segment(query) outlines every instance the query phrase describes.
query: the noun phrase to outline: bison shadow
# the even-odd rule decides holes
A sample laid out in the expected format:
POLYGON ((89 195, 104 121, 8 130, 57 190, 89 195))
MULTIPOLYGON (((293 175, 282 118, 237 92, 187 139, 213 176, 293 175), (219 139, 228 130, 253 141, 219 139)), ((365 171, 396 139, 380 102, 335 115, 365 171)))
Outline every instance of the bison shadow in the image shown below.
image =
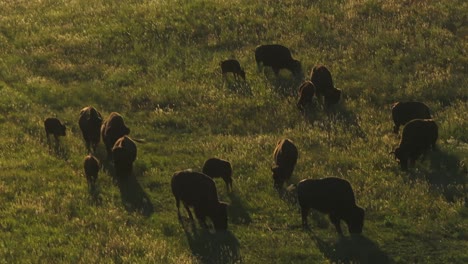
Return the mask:
POLYGON ((312 238, 321 252, 329 259, 331 263, 359 263, 363 264, 368 263, 380 263, 378 264, 395 263, 386 253, 381 250, 377 244, 368 238, 362 235, 353 235, 350 237, 341 237, 334 243, 327 242, 312 234, 312 238))
POLYGON ((252 222, 252 218, 251 218, 249 213, 246 208, 244 201, 236 194, 232 192, 228 194, 228 195, 230 199, 230 204, 228 207, 228 215, 231 222, 237 224, 243 224, 247 225, 251 223, 252 222))
POLYGON ((140 213, 145 216, 151 216, 154 212, 154 207, 149 197, 138 182, 134 174, 132 173, 125 174, 117 173, 114 168, 111 172, 115 182, 119 188, 123 205, 128 212, 136 212, 140 213))
POLYGON ((49 150, 50 153, 58 158, 66 161, 69 160, 70 156, 70 153, 68 149, 59 141, 55 141, 54 143, 50 142, 47 142, 49 150))
POLYGON ((333 124, 342 124, 346 126, 347 130, 356 136, 361 138, 366 139, 366 135, 365 131, 361 128, 360 123, 359 117, 352 111, 347 108, 345 104, 336 104, 338 105, 333 105, 326 108, 325 110, 327 114, 330 125, 333 126, 333 124))
POLYGON ((92 183, 88 184, 88 190, 89 196, 91 200, 91 204, 96 205, 100 205, 102 204, 102 200, 100 186, 95 183, 92 183))
POLYGON ((297 76, 295 76, 287 70, 281 70, 278 76, 275 75, 272 70, 267 67, 264 70, 264 75, 267 82, 272 88, 272 90, 279 94, 279 95, 296 97, 298 92, 298 87, 302 84, 304 77, 303 72, 297 76), (283 73, 287 72, 287 74, 283 73))
POLYGON ((237 238, 229 230, 225 231, 212 233, 204 229, 193 229, 192 233, 184 227, 184 231, 186 235, 188 243, 193 255, 202 263, 210 264, 225 263, 241 263, 242 261, 240 250, 240 244, 237 238))
POLYGON ((467 165, 456 156, 445 152, 439 149, 440 150, 433 151, 427 154, 423 159, 428 158, 430 163, 429 168, 422 167, 418 174, 418 170, 411 171, 410 177, 413 179, 419 177, 421 172, 423 176, 431 185, 434 189, 441 191, 447 201, 451 202, 455 202, 459 199, 466 198, 467 191, 466 188, 466 183, 468 179, 467 165))

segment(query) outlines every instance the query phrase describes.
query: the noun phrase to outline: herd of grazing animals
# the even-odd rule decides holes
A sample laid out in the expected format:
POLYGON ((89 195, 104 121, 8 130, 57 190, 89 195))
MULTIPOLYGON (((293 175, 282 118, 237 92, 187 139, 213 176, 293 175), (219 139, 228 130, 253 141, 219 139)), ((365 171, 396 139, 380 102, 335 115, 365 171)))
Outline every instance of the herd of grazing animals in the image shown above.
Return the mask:
MULTIPOLYGON (((226 230, 228 225, 227 204, 218 200, 218 194, 214 179, 222 177, 228 191, 232 191, 232 178, 233 170, 230 161, 217 158, 209 158, 203 165, 202 173, 189 170, 175 172, 171 181, 171 187, 176 203, 179 219, 180 215, 180 201, 184 206, 192 222, 193 218, 190 208, 194 209, 195 215, 201 226, 207 229, 206 218, 210 218, 216 231, 226 230)), ((84 171, 88 184, 93 185, 96 181, 102 164, 93 154, 102 137, 107 153, 107 161, 113 162, 117 177, 130 177, 137 154, 137 147, 134 140, 129 137, 130 129, 125 124, 123 117, 118 112, 113 112, 104 120, 99 112, 92 105, 81 109, 78 122, 88 153, 84 160, 84 171)), ((342 235, 340 221, 343 220, 347 225, 350 233, 361 233, 364 225, 364 209, 356 205, 355 197, 350 183, 345 179, 331 177, 320 179, 304 179, 296 185, 297 200, 301 210, 303 228, 308 228, 307 218, 310 208, 329 215, 338 233, 342 235)), ((398 133, 400 126, 404 126, 399 146, 392 152, 399 161, 402 170, 408 169, 408 163, 413 167, 416 159, 430 149, 434 150, 438 135, 438 125, 433 121, 428 106, 419 102, 397 102, 392 107, 392 116, 394 124, 393 132, 398 133)), ((330 71, 323 64, 312 68, 310 79, 303 82, 299 88, 297 107, 302 111, 311 104, 314 96, 319 100, 323 99, 326 107, 339 103, 342 91, 334 87, 330 71)), ((255 49, 255 58, 258 68, 271 67, 276 76, 281 69, 287 69, 297 76, 303 73, 300 62, 292 58, 290 50, 282 45, 261 45, 255 49)), ((281 190, 285 182, 289 181, 298 159, 298 149, 290 139, 282 139, 277 142, 273 155, 275 165, 271 169, 274 189, 281 190)), ((48 143, 50 133, 54 136, 58 144, 59 136, 65 136, 66 127, 56 118, 47 118, 44 123, 48 143)), ((220 62, 223 78, 228 73, 233 73, 236 80, 240 77, 245 80, 245 73, 237 60, 231 59, 220 62)))

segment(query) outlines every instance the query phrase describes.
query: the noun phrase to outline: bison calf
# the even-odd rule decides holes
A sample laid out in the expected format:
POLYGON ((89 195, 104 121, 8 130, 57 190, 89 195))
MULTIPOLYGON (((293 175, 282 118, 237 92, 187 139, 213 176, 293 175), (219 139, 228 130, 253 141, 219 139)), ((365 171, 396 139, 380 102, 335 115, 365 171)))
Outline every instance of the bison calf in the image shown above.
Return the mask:
POLYGON ((203 166, 202 172, 208 176, 212 178, 221 178, 225 181, 226 187, 228 191, 232 190, 232 167, 230 162, 222 159, 216 158, 211 158, 207 160, 206 160, 203 166))
POLYGON ((44 124, 47 140, 49 143, 49 135, 52 134, 57 142, 58 142, 59 138, 59 136, 66 136, 66 126, 61 123, 59 119, 55 118, 49 118, 45 119, 44 124))
POLYGON ((273 154, 275 162, 275 166, 271 169, 273 173, 272 177, 274 181, 274 187, 277 189, 281 189, 285 181, 290 179, 298 158, 298 151, 296 147, 291 140, 287 139, 283 139, 278 141, 275 149, 273 154))
POLYGON ((432 119, 428 106, 423 103, 419 102, 397 102, 392 105, 392 117, 394 124, 393 133, 397 134, 401 125, 405 125, 408 122, 414 119, 432 119))
POLYGON ((297 106, 299 110, 303 112, 306 108, 312 104, 314 95, 316 89, 313 83, 309 81, 304 81, 299 88, 299 99, 297 103, 297 106))
POLYGON ((225 60, 220 63, 221 68, 222 72, 223 78, 225 78, 227 73, 233 73, 233 74, 236 79, 239 77, 241 77, 245 82, 246 77, 245 76, 245 71, 241 68, 240 64, 237 60, 233 59, 228 59, 230 60, 225 60))
POLYGON ((96 148, 100 141, 100 130, 102 123, 102 116, 93 106, 89 106, 84 108, 80 111, 79 126, 82 133, 83 138, 85 141, 88 152, 92 149, 95 153, 96 148))
POLYGON ((364 221, 364 210, 360 207, 356 205, 354 193, 349 182, 343 179, 332 177, 328 178, 318 179, 306 179, 299 182, 297 186, 297 191, 298 201, 301 208, 302 222, 304 228, 308 228, 307 218, 310 209, 314 209, 323 213, 328 214, 331 221, 334 225, 338 233, 342 235, 342 230, 339 221, 344 220, 348 227, 349 233, 362 233, 364 221))
POLYGON ((227 230, 227 204, 219 201, 215 182, 209 177, 203 173, 188 171, 178 171, 172 177, 171 184, 172 192, 175 198, 179 217, 180 217, 180 212, 179 205, 181 200, 191 220, 193 221, 193 217, 189 208, 190 207, 194 208, 195 215, 202 227, 207 228, 206 217, 208 217, 212 220, 214 227, 217 231, 227 230))
POLYGON ((95 184, 97 179, 99 170, 100 168, 100 164, 97 158, 92 155, 87 155, 84 160, 84 167, 85 175, 89 186, 90 185, 91 186, 95 184))
POLYGON ((403 129, 402 136, 399 147, 396 148, 394 152, 395 158, 399 160, 400 164, 402 170, 407 170, 408 166, 408 162, 413 165, 418 157, 423 154, 431 148, 435 150, 437 138, 438 138, 438 127, 436 123, 431 119, 414 119, 406 124, 403 129))

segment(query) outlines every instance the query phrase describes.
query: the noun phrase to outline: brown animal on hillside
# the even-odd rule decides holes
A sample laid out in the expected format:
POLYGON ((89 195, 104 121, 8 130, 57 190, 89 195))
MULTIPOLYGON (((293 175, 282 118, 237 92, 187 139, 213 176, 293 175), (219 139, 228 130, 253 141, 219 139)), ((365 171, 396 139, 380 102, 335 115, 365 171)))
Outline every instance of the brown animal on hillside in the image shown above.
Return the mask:
POLYGON ((60 120, 56 118, 46 118, 44 122, 44 125, 47 139, 48 143, 50 141, 49 136, 51 134, 53 135, 57 143, 59 140, 59 136, 66 136, 66 126, 62 124, 60 120))
POLYGON ((219 201, 215 182, 208 176, 202 173, 189 171, 188 170, 176 172, 172 177, 171 184, 172 192, 175 198, 179 218, 181 217, 179 208, 181 200, 191 220, 193 221, 193 217, 189 207, 193 207, 194 209, 195 215, 202 227, 207 228, 206 217, 210 218, 212 220, 214 227, 217 231, 227 230, 228 223, 227 212, 227 204, 219 201))
POLYGON ((245 82, 246 77, 245 76, 245 71, 241 68, 240 64, 237 60, 233 59, 228 59, 230 60, 225 60, 220 63, 221 68, 222 72, 223 78, 226 78, 227 73, 231 73, 233 74, 235 79, 237 79, 239 77, 241 77, 245 82))
POLYGON ((399 131, 399 127, 414 119, 432 119, 430 111, 428 106, 421 102, 397 102, 392 105, 392 118, 394 122, 394 126, 393 131, 396 135, 399 131))
POLYGON ((212 178, 221 178, 225 181, 226 187, 228 191, 232 190, 232 167, 230 162, 229 161, 217 158, 211 158, 207 160, 206 160, 203 166, 202 172, 208 176, 212 178))
POLYGON ((334 86, 331 74, 329 70, 325 66, 321 65, 317 65, 312 69, 310 78, 316 89, 316 95, 317 97, 321 97, 326 95, 328 91, 333 90, 334 86))
POLYGON ((96 148, 100 141, 101 136, 100 131, 103 119, 100 113, 92 106, 89 106, 84 108, 80 111, 79 126, 82 133, 83 138, 85 141, 88 152, 92 150, 94 153, 96 150, 96 148))
POLYGON ((132 139, 127 136, 123 136, 116 141, 112 149, 112 156, 114 163, 116 174, 119 178, 130 176, 133 168, 133 163, 136 159, 137 155, 137 148, 135 143, 132 139))
POLYGON ((97 158, 90 154, 85 157, 84 162, 84 169, 86 178, 89 186, 91 186, 95 184, 98 177, 98 173, 100 168, 100 164, 97 158))
POLYGON ((284 182, 290 179, 295 166, 297 162, 298 155, 298 151, 296 147, 292 141, 288 139, 283 139, 278 141, 275 149, 273 154, 275 162, 275 166, 271 169, 273 173, 272 177, 274 181, 274 188, 279 189, 283 187, 284 182))
POLYGON ((301 63, 297 60, 293 59, 290 50, 286 47, 281 45, 274 44, 270 45, 261 45, 256 47, 255 54, 255 59, 259 70, 266 66, 271 67, 276 76, 278 76, 281 69, 288 69, 293 75, 297 77, 302 76, 302 70, 301 63))
POLYGON ((360 207, 356 205, 354 193, 349 182, 343 179, 332 177, 319 179, 306 179, 299 182, 297 186, 297 191, 298 201, 301 208, 302 222, 304 228, 308 228, 307 217, 310 209, 314 209, 323 213, 328 214, 331 221, 334 225, 338 233, 342 235, 342 230, 340 225, 340 221, 343 220, 347 223, 349 232, 358 234, 362 233, 364 222, 364 210, 360 207))
POLYGON ((413 166, 420 155, 425 154, 429 149, 436 150, 436 142, 438 138, 438 127, 436 123, 431 119, 413 119, 405 125, 403 129, 402 136, 399 147, 396 148, 394 152, 395 158, 399 160, 400 164, 402 170, 408 170, 408 162, 413 166))
POLYGON ((313 99, 315 92, 315 88, 314 84, 310 81, 304 81, 299 88, 299 99, 297 103, 297 106, 299 110, 303 112, 308 106, 312 105, 313 99))
POLYGON ((105 145, 109 160, 112 156, 112 149, 115 143, 118 139, 122 137, 130 134, 130 130, 125 124, 123 118, 120 114, 116 112, 112 112, 109 116, 103 123, 101 127, 101 133, 103 141, 105 145))

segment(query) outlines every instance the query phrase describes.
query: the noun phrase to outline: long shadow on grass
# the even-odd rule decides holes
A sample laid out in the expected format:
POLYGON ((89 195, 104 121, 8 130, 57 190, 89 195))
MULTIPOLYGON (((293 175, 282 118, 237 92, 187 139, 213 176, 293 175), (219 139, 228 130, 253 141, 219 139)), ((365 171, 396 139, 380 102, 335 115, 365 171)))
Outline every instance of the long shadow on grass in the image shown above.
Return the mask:
POLYGON ((240 245, 238 240, 229 230, 220 232, 212 233, 205 229, 196 229, 192 227, 193 233, 184 227, 184 229, 192 254, 198 258, 201 263, 211 264, 226 263, 241 263, 242 261, 240 251, 240 245))
MULTIPOLYGON (((466 183, 468 180, 468 173, 466 165, 456 156, 445 152, 441 150, 433 151, 428 155, 430 160, 430 168, 426 171, 422 171, 427 181, 436 189, 441 191, 447 201, 454 202, 461 198, 466 198, 467 191, 466 188, 466 183)), ((412 178, 417 177, 417 172, 412 171, 412 178)))
POLYGON ((151 216, 154 212, 154 207, 149 197, 138 182, 135 176, 132 172, 124 173, 118 173, 115 169, 111 164, 107 162, 106 167, 107 172, 112 176, 119 189, 121 196, 122 202, 125 208, 129 212, 136 212, 140 213, 145 216, 151 216))
POLYGON ((230 199, 230 204, 228 207, 228 213, 229 219, 232 223, 239 224, 243 224, 247 225, 251 223, 253 221, 252 220, 244 202, 236 193, 232 192, 228 194, 228 195, 230 199))
POLYGON ((285 96, 291 96, 296 97, 298 92, 299 87, 303 81, 304 73, 302 72, 297 76, 295 76, 286 70, 282 70, 278 76, 274 75, 273 71, 267 67, 264 69, 264 73, 266 81, 270 84, 273 90, 280 95, 285 96), (283 76, 282 72, 287 71, 287 76, 283 76))
POLYGON ((381 250, 377 244, 365 236, 359 235, 353 235, 350 237, 340 237, 335 243, 326 241, 312 234, 311 233, 312 238, 321 252, 329 259, 331 263, 358 263, 363 264, 370 263, 368 264, 375 263, 383 264, 390 263, 395 263, 386 253, 381 250))
POLYGON ((337 123, 343 124, 347 127, 347 131, 352 132, 355 136, 366 139, 366 134, 360 125, 359 117, 352 111, 347 108, 345 104, 340 104, 331 106, 326 109, 325 110, 327 114, 331 127, 334 124, 339 124, 337 123))

